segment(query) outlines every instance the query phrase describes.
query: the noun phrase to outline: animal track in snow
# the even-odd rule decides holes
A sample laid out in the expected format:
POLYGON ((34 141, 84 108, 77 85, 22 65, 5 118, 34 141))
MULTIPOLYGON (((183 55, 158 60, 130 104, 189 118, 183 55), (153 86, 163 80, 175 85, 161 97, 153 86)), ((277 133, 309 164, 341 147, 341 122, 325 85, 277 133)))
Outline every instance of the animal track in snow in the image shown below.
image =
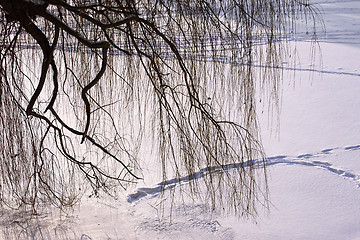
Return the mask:
MULTIPOLYGON (((321 156, 325 156, 329 155, 334 154, 334 150, 343 151, 356 151, 360 150, 360 145, 351 146, 340 148, 332 148, 321 150, 320 153, 312 154, 301 154, 296 157, 281 155, 267 158, 266 166, 270 166, 279 164, 292 165, 299 165, 320 168, 329 171, 334 174, 336 174, 346 179, 356 182, 358 187, 360 187, 360 176, 348 171, 338 168, 334 167, 331 163, 323 161, 313 160, 321 156)), ((150 196, 155 197, 164 190, 170 189, 176 186, 181 183, 182 184, 186 183, 192 180, 201 178, 207 175, 211 171, 230 171, 228 170, 239 168, 241 165, 246 167, 251 163, 255 163, 255 166, 258 162, 258 168, 263 166, 260 161, 250 161, 240 164, 231 164, 223 166, 217 166, 209 168, 205 168, 191 175, 186 176, 179 178, 175 178, 164 181, 157 184, 156 186, 147 188, 138 188, 136 192, 128 195, 127 201, 131 203, 139 200, 146 196, 150 196)))
POLYGON ((331 148, 322 150, 319 154, 304 154, 300 155, 295 158, 283 156, 268 158, 267 166, 279 164, 294 165, 299 165, 315 167, 327 170, 344 178, 357 182, 358 187, 360 187, 360 176, 348 171, 338 168, 334 167, 331 163, 323 161, 311 160, 309 159, 315 158, 326 155, 333 154, 334 149, 345 151, 351 151, 360 150, 360 145, 353 145, 355 146, 350 146, 342 148, 331 148))

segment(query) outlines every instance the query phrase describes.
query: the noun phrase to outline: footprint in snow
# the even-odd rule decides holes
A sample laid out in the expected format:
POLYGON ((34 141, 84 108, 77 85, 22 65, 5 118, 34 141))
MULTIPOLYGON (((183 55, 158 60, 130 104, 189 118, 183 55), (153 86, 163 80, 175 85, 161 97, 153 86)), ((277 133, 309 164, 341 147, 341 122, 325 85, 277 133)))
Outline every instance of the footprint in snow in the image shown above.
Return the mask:
POLYGON ((345 150, 359 150, 360 149, 360 145, 355 145, 357 146, 350 146, 345 148, 345 150))
POLYGON ((332 148, 328 148, 330 149, 325 149, 320 152, 324 154, 329 154, 335 149, 332 148))
POLYGON ((303 154, 301 155, 300 155, 296 158, 310 158, 315 156, 311 154, 303 154))

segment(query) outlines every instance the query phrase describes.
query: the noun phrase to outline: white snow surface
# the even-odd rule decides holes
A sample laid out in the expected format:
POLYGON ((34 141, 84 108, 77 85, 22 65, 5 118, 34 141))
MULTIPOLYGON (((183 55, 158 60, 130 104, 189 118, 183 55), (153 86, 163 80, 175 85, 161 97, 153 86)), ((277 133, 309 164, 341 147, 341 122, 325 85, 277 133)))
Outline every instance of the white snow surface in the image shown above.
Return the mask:
POLYGON ((311 43, 300 32, 298 40, 295 44, 298 52, 297 66, 285 70, 279 120, 279 127, 270 121, 266 109, 259 108, 259 118, 264 146, 269 160, 269 182, 271 206, 269 211, 259 207, 258 218, 246 220, 227 215, 209 214, 204 205, 190 202, 175 207, 171 220, 167 218, 161 220, 157 206, 160 189, 156 184, 135 189, 132 193, 122 196, 116 201, 106 198, 84 198, 72 215, 60 217, 58 212, 38 217, 29 222, 22 221, 23 215, 5 212, 0 213, 0 239, 173 239, 202 239, 289 240, 304 239, 311 240, 330 239, 360 240, 360 13, 360 1, 318 0, 320 10, 322 11, 327 32, 319 34, 319 48, 315 55, 315 61, 311 57, 311 43))

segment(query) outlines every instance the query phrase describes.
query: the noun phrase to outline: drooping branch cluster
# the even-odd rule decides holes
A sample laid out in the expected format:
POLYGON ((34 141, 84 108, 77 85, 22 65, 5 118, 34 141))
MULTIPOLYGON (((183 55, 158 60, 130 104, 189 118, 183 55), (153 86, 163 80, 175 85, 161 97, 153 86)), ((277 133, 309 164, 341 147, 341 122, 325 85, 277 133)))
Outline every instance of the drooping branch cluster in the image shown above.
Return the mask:
MULTIPOLYGON (((202 196, 214 206, 225 203, 234 210, 251 214, 255 208, 257 186, 255 170, 257 163, 264 164, 264 157, 258 134, 255 109, 257 84, 254 64, 264 63, 271 67, 280 64, 285 49, 281 42, 300 14, 311 12, 311 7, 306 0, 263 1, 233 0, 214 1, 200 0, 139 0, 0 0, 2 24, 0 95, 1 112, 15 109, 17 121, 12 121, 9 113, 1 120, 4 127, 11 120, 14 127, 19 124, 19 131, 16 135, 26 134, 32 147, 25 147, 22 151, 32 153, 31 157, 21 157, 35 164, 27 189, 33 188, 31 195, 26 189, 23 196, 35 199, 38 194, 48 193, 62 203, 66 192, 60 185, 65 186, 65 179, 73 179, 67 184, 75 182, 74 169, 79 169, 96 192, 100 188, 107 190, 115 182, 125 187, 125 183, 140 179, 138 173, 141 159, 138 155, 147 129, 153 134, 165 181, 169 174, 179 178, 185 174, 194 175, 199 169, 224 166, 222 173, 209 171, 209 177, 203 178, 206 188, 203 194, 195 181, 191 183, 192 194, 202 196), (236 164, 236 173, 227 171, 229 164, 236 164), (68 166, 68 172, 59 174, 61 164, 68 166), (5 100, 12 103, 5 106, 5 100), (42 191, 39 184, 47 190, 42 191)), ((278 70, 264 70, 260 86, 266 86, 272 100, 277 103, 280 74, 278 70)), ((8 150, 2 152, 1 161, 6 162, 9 156, 16 153, 21 145, 11 144, 7 138, 0 144, 8 150)), ((4 140, 12 133, 4 131, 4 140)))

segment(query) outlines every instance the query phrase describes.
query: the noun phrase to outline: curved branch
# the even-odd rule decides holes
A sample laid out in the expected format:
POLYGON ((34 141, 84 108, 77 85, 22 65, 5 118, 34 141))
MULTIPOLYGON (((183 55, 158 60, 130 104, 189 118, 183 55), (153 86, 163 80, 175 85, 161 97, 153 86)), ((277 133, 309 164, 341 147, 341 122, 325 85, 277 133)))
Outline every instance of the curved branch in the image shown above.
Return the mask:
POLYGON ((98 83, 100 79, 103 75, 106 69, 107 63, 107 56, 108 46, 107 46, 102 49, 103 60, 102 58, 102 65, 100 70, 94 79, 94 80, 84 87, 82 91, 81 96, 85 104, 86 113, 87 115, 87 119, 85 129, 83 133, 83 137, 81 142, 83 142, 88 131, 90 124, 90 116, 91 112, 90 107, 90 103, 88 99, 87 98, 87 92, 94 86, 98 83))
POLYGON ((62 29, 74 37, 80 42, 86 46, 94 49, 105 48, 109 47, 109 43, 106 41, 92 41, 85 38, 78 32, 69 26, 53 15, 46 11, 41 11, 37 12, 38 15, 43 17, 47 20, 54 24, 56 26, 62 29))
POLYGON ((43 32, 33 23, 29 17, 25 15, 21 15, 20 17, 19 15, 19 20, 22 25, 25 29, 37 42, 41 48, 43 53, 43 60, 41 74, 38 85, 30 100, 26 110, 27 115, 33 115, 33 108, 36 101, 42 91, 43 88, 45 83, 47 72, 49 68, 50 63, 53 61, 52 50, 49 43, 47 38, 43 32))
MULTIPOLYGON (((45 108, 45 113, 48 109, 52 108, 55 102, 57 96, 58 90, 58 72, 57 67, 54 60, 52 58, 51 65, 53 72, 53 83, 54 87, 51 100, 50 101, 46 109, 45 108)), ((55 49, 57 45, 60 30, 59 27, 55 26, 55 34, 53 43, 51 47, 51 48, 52 53, 55 49)))

